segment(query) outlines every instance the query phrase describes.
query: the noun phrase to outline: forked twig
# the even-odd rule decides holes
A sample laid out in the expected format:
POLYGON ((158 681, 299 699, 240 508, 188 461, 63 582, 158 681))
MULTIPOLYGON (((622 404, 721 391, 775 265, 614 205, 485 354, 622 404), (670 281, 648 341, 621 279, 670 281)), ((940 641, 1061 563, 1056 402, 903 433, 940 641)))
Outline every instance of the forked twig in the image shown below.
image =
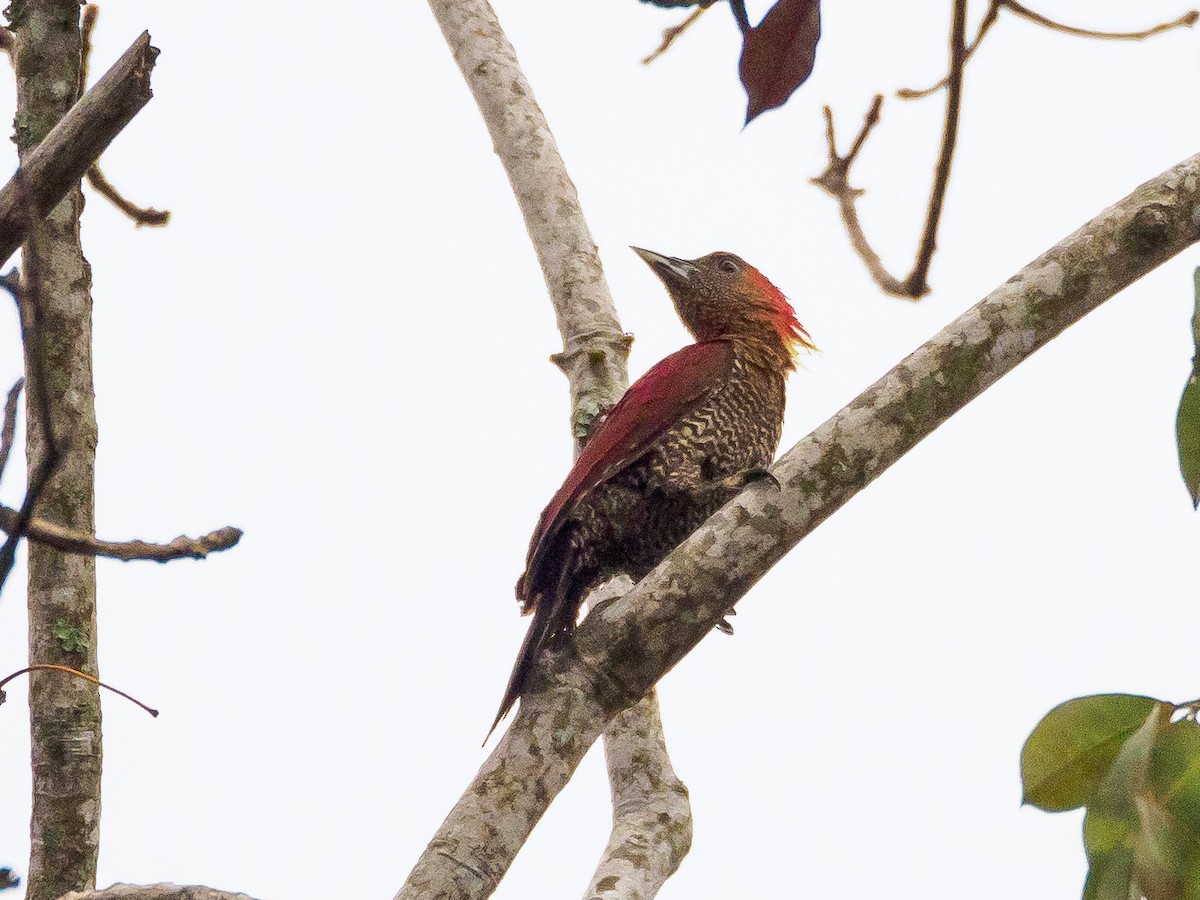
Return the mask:
POLYGON ((846 157, 838 154, 832 110, 824 106, 829 160, 825 172, 811 180, 836 200, 852 246, 882 291, 890 295, 917 301, 929 292, 927 277, 933 254, 956 142, 961 101, 963 71, 968 54, 965 38, 966 0, 955 0, 950 35, 950 76, 943 135, 922 234, 912 270, 902 282, 888 271, 866 237, 857 214, 856 201, 864 192, 849 185, 849 171, 870 132, 878 122, 883 97, 877 94, 846 157))
MULTIPOLYGON (((1047 29, 1070 35, 1092 39, 1124 41, 1140 41, 1174 29, 1193 26, 1200 18, 1200 11, 1191 10, 1173 20, 1138 31, 1120 32, 1110 32, 1079 28, 1052 20, 1024 6, 1015 0, 991 0, 974 39, 967 48, 966 59, 970 58, 997 20, 1001 9, 1006 8, 1014 14, 1047 29)), ((949 76, 926 88, 918 90, 903 88, 896 91, 896 96, 900 99, 912 100, 927 97, 946 87, 948 83, 949 76)))
POLYGON ((676 25, 664 29, 661 41, 658 47, 641 61, 643 65, 649 65, 665 53, 675 41, 703 15, 711 7, 697 6, 683 21, 676 25))

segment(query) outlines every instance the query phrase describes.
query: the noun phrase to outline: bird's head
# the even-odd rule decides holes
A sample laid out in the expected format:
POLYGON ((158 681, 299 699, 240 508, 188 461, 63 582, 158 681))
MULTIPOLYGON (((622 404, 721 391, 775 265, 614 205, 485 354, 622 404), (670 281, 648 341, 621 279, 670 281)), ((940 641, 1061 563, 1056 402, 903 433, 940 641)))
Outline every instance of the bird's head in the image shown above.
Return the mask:
POLYGON ((682 260, 632 246, 664 283, 683 323, 697 340, 732 339, 767 353, 768 360, 789 371, 795 367, 795 356, 801 349, 814 350, 815 346, 807 332, 796 318, 794 309, 783 294, 757 269, 732 253, 718 251, 694 260, 682 260))

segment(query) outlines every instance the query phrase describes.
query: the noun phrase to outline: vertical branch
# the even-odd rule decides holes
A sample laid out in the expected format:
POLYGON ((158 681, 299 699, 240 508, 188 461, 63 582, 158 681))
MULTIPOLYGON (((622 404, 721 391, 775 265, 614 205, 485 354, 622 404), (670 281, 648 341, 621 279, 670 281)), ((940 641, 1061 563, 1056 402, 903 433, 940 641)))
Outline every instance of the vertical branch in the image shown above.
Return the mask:
MULTIPOLYGON (((94 460, 96 425, 92 388, 90 267, 83 256, 78 232, 83 197, 77 186, 52 210, 22 251, 29 297, 21 305, 27 381, 27 455, 32 474, 56 441, 64 448, 64 458, 36 504, 36 516, 89 534, 94 531, 94 460)), ((28 899, 43 900, 94 887, 98 844, 101 760, 99 688, 84 680, 59 678, 45 671, 32 672, 29 694, 33 783, 28 899)), ((16 143, 24 159, 77 99, 81 53, 78 0, 13 0, 8 10, 16 45, 17 98, 16 143)), ((65 665, 96 676, 95 561, 90 557, 64 554, 45 546, 29 546, 29 664, 65 665), (60 643, 53 632, 71 628, 74 640, 60 643)))
MULTIPOLYGON (((565 348, 553 358, 569 379, 572 404, 571 426, 576 439, 585 439, 593 420, 617 400, 628 385, 626 363, 630 338, 622 332, 603 274, 597 250, 581 211, 580 202, 543 114, 496 17, 487 0, 430 0, 431 8, 476 101, 511 184, 541 266, 565 348)), ((666 748, 653 691, 642 704, 610 722, 605 737, 614 802, 614 831, 597 877, 613 855, 659 841, 664 829, 688 837, 668 858, 648 859, 642 870, 647 899, 672 874, 690 845, 691 819, 686 790, 674 774, 666 748), (650 792, 637 798, 630 795, 638 788, 650 792)), ((470 872, 477 872, 464 858, 477 852, 487 856, 522 844, 532 821, 512 830, 492 828, 494 848, 437 848, 443 858, 462 859, 470 872)), ((418 866, 398 896, 438 896, 437 891, 418 866)), ((528 738, 520 730, 530 717, 519 714, 500 747, 517 746, 528 738)), ((520 768, 537 761, 518 753, 509 760, 509 777, 520 778, 520 768)), ((623 890, 606 895, 611 900, 632 896, 623 890)), ((484 878, 489 894, 503 869, 494 878, 484 878)))
POLYGON ((957 135, 964 69, 967 59, 965 31, 966 27, 967 0, 955 0, 950 35, 950 60, 946 109, 942 142, 933 182, 925 225, 914 266, 906 280, 909 296, 915 299, 929 292, 927 275, 936 244, 936 236, 950 173, 957 135))

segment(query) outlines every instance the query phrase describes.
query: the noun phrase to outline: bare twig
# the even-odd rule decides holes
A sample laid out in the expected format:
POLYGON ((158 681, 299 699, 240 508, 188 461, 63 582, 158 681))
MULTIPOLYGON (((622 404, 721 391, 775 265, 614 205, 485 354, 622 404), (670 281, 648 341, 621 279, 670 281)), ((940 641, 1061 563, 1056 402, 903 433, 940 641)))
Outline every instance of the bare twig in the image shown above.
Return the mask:
POLYGON ((659 46, 650 54, 641 60, 643 65, 649 65, 665 53, 675 41, 703 15, 710 7, 697 6, 683 21, 676 25, 664 29, 659 46))
POLYGON ((168 225, 171 216, 171 212, 150 207, 140 207, 127 199, 108 181, 97 163, 88 168, 86 176, 88 184, 101 195, 107 199, 119 210, 135 222, 136 227, 148 226, 157 227, 168 225))
POLYGON ((163 563, 179 559, 204 559, 209 554, 230 549, 238 543, 244 532, 235 527, 227 526, 198 538, 192 538, 182 535, 165 544, 152 543, 136 540, 121 542, 106 541, 41 519, 31 517, 20 527, 19 512, 0 504, 0 530, 13 535, 18 529, 28 540, 48 546, 66 553, 110 558, 126 561, 142 560, 163 563))
POLYGON ((34 507, 63 459, 64 454, 60 443, 56 442, 48 446, 48 451, 33 469, 28 481, 25 497, 19 510, 15 511, 9 510, 12 516, 5 530, 8 536, 0 550, 0 593, 15 562, 16 549, 21 539, 26 533, 33 516, 34 507))
MULTIPOLYGON (((997 20, 1001 9, 1006 8, 1015 14, 1050 30, 1081 37, 1106 40, 1140 41, 1173 29, 1193 26, 1200 18, 1200 11, 1191 10, 1175 19, 1140 31, 1120 32, 1107 32, 1078 28, 1053 21, 1012 0, 991 0, 974 38, 966 50, 966 61, 968 61, 997 20)), ((918 90, 903 88, 896 91, 896 96, 900 99, 912 100, 927 97, 948 85, 949 75, 927 88, 918 90)))
POLYGON ((1200 204, 1200 157, 1198 153, 1143 185, 1036 259, 933 337, 772 465, 780 490, 746 489, 716 514, 627 594, 595 609, 574 632, 569 651, 548 657, 522 701, 515 722, 444 821, 398 896, 399 900, 473 900, 489 896, 538 820, 569 778, 610 717, 632 704, 710 632, 731 605, 796 544, 956 412, 1087 313, 1200 238, 1194 211, 1200 204))
MULTIPOLYGON (((120 211, 135 222, 136 227, 149 226, 165 226, 170 220, 170 211, 162 211, 149 207, 141 207, 126 199, 108 180, 101 170, 97 162, 88 169, 86 176, 89 185, 101 195, 107 199, 120 211)), ((86 89, 92 49, 92 37, 99 14, 99 6, 89 3, 84 7, 81 22, 81 36, 82 46, 79 85, 79 94, 83 95, 86 89)))
POLYGON ((889 273, 881 259, 868 242, 858 217, 856 203, 865 191, 851 186, 849 182, 849 171, 873 128, 879 123, 883 96, 876 95, 864 119, 863 125, 846 156, 838 155, 833 114, 829 106, 823 108, 826 124, 826 132, 829 160, 826 170, 812 181, 837 201, 842 220, 853 248, 865 264, 872 277, 884 292, 897 297, 907 297, 904 284, 889 273))
POLYGON ((967 0, 955 0, 951 25, 949 78, 943 135, 933 181, 924 229, 914 265, 905 283, 908 296, 915 300, 929 293, 927 275, 936 246, 937 232, 951 170, 954 149, 957 137, 963 77, 966 60, 965 36, 967 7, 967 0))
POLYGON ((16 418, 19 396, 26 379, 22 377, 16 381, 8 393, 4 409, 2 430, 0 430, 0 479, 3 476, 15 438, 16 418))
POLYGON ((20 675, 36 671, 56 671, 63 672, 82 679, 114 693, 128 700, 143 709, 155 718, 159 715, 159 711, 149 706, 126 693, 107 684, 92 676, 67 666, 52 664, 36 664, 19 670, 0 680, 0 703, 4 702, 3 686, 20 675))
POLYGON ((948 93, 943 135, 921 238, 912 270, 902 282, 890 273, 867 239, 857 214, 856 201, 864 191, 849 186, 849 171, 870 132, 878 122, 883 97, 877 94, 846 157, 838 154, 832 110, 824 107, 829 162, 824 173, 811 180, 838 202, 841 216, 852 246, 880 288, 887 294, 916 301, 929 292, 927 275, 936 246, 936 236, 952 164, 953 153, 957 136, 963 72, 968 53, 965 43, 966 0, 955 0, 950 35, 950 89, 948 93))
MULTIPOLYGON (((26 342, 26 367, 30 377, 20 381, 31 385, 26 401, 34 407, 30 419, 39 422, 43 456, 30 470, 24 499, 19 510, 14 513, 6 531, 7 537, 0 549, 0 593, 15 562, 16 549, 32 518, 35 505, 64 458, 64 450, 52 431, 49 412, 50 403, 40 355, 26 342)), ((27 265, 28 278, 23 281, 15 268, 0 278, 0 287, 10 292, 18 306, 23 339, 36 332, 40 312, 38 299, 40 284, 37 277, 38 267, 35 254, 29 254, 27 265)), ((41 229, 40 221, 25 214, 33 235, 41 229)), ((9 400, 15 413, 15 397, 10 390, 9 400)), ((20 188, 17 195, 23 200, 29 199, 20 188)))
POLYGON ((1139 31, 1119 32, 1101 31, 1081 28, 1054 21, 1024 6, 1015 0, 996 0, 999 4, 1019 16, 1048 29, 1070 35, 1093 39, 1124 41, 1140 41, 1173 29, 1193 26, 1200 17, 1200 11, 1192 10, 1169 22, 1159 24, 1139 31))
POLYGON ((80 24, 81 48, 81 54, 77 93, 81 98, 87 90, 92 49, 92 39, 99 13, 99 6, 93 3, 88 3, 83 7, 80 24))
POLYGON ((35 217, 45 216, 82 178, 116 136, 151 98, 150 75, 158 50, 150 45, 149 34, 144 32, 108 71, 62 118, 37 146, 23 156, 20 169, 0 192, 0 261, 7 260, 27 237, 31 210, 35 217))

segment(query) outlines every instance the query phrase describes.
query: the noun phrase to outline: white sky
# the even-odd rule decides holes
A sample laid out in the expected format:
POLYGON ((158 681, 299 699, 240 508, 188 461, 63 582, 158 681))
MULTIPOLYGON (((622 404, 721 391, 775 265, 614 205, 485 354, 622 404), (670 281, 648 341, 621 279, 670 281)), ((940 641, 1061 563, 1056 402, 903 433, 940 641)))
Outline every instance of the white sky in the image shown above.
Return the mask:
MULTIPOLYGON (((479 748, 525 628, 511 593, 536 516, 570 465, 565 380, 545 359, 561 346, 536 262, 483 124, 424 3, 189 4, 128 0, 103 7, 92 70, 97 77, 144 27, 161 49, 152 101, 105 156, 106 173, 132 199, 173 210, 170 228, 135 230, 100 198, 89 197, 83 237, 95 274, 99 533, 164 540, 234 523, 247 531, 239 548, 200 564, 99 563, 101 677, 162 709, 159 720, 106 695, 101 882, 196 881, 273 900, 391 896, 486 754, 479 748)), ((1190 359, 1192 249, 1094 313, 959 414, 798 547, 740 604, 736 638, 712 635, 662 683, 669 748, 694 802, 694 849, 661 897, 1077 897, 1085 875, 1078 816, 1019 809, 1018 748, 1042 713, 1069 696, 1120 689, 1184 701, 1200 693, 1192 643, 1199 527, 1176 470, 1173 418, 1190 359)), ((943 72, 949 3, 829 3, 814 76, 789 105, 740 130, 744 99, 736 80, 737 34, 727 9, 715 9, 656 66, 637 64, 679 14, 626 3, 500 3, 497 8, 557 137, 599 245, 639 372, 687 341, 660 285, 627 244, 693 257, 720 248, 743 254, 784 288, 823 352, 792 378, 783 447, 790 446, 971 303, 1134 186, 1196 151, 1197 34, 1177 31, 1144 45, 1083 42, 1004 18, 968 70, 962 132, 928 299, 916 306, 881 296, 850 252, 833 203, 806 181, 824 167, 821 104, 831 103, 848 142, 875 91, 928 84, 943 72)), ((941 100, 889 101, 855 175, 868 234, 896 273, 906 273, 919 232, 943 114, 941 100)), ((601 757, 593 752, 522 851, 497 898, 558 898, 581 894, 608 834, 610 810, 601 757)), ((26 870, 29 779, 24 680, 16 681, 0 714, 0 864, 26 870)), ((1181 14, 1183 3, 1043 0, 1041 12, 1093 27, 1137 28, 1181 14)), ((25 665, 23 565, 0 600, 0 670, 25 665)), ((6 387, 21 371, 15 314, 0 303, 0 379, 6 387)), ((15 459, 0 498, 15 504, 23 489, 15 459)), ((11 90, 2 89, 0 121, 11 118, 11 90)))

